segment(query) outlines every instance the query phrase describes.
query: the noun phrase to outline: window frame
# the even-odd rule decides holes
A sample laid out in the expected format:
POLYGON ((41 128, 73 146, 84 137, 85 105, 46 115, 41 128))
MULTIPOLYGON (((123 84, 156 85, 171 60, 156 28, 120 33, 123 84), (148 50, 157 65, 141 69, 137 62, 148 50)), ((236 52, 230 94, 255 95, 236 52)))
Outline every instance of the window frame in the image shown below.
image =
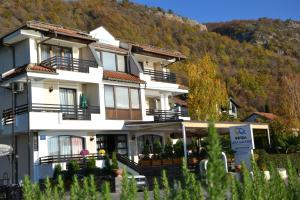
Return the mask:
POLYGON ((50 44, 45 43, 41 43, 43 44, 40 44, 40 48, 41 56, 40 55, 41 62, 45 60, 42 60, 42 50, 43 46, 46 46, 50 48, 49 53, 50 58, 54 57, 55 56, 53 50, 54 52, 54 48, 61 48, 62 53, 61 57, 64 57, 65 51, 66 50, 70 51, 71 55, 71 58, 69 59, 73 59, 73 49, 70 47, 63 46, 50 44))
POLYGON ((53 136, 48 139, 47 140, 47 147, 48 155, 51 156, 60 156, 63 154, 60 154, 61 150, 60 141, 60 137, 69 137, 70 143, 70 148, 71 154, 69 155, 75 155, 77 154, 73 154, 72 143, 72 138, 78 138, 82 140, 82 149, 85 149, 86 147, 86 139, 83 137, 72 135, 56 135, 58 136, 53 136), (58 155, 50 155, 49 148, 49 140, 53 138, 57 138, 58 146, 58 155))
POLYGON ((103 69, 108 71, 112 71, 121 72, 127 73, 128 69, 127 71, 127 64, 126 55, 114 53, 115 52, 104 51, 98 51, 99 53, 100 58, 102 65, 103 69), (115 64, 115 70, 112 70, 104 69, 103 58, 103 53, 105 53, 103 52, 108 53, 114 54, 115 64), (118 68, 121 68, 117 65, 119 65, 118 60, 118 56, 120 56, 124 57, 124 71, 123 71, 118 68))

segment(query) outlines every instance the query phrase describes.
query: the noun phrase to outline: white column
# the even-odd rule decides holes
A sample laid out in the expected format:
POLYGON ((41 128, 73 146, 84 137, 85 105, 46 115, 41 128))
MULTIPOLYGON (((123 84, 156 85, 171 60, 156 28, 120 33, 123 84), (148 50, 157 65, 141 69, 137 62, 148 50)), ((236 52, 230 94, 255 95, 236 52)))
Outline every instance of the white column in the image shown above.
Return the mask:
POLYGON ((160 97, 161 105, 161 110, 169 110, 170 109, 169 104, 168 94, 166 94, 162 93, 160 97))
POLYGON ((185 159, 187 160, 187 148, 186 133, 186 129, 184 125, 182 123, 182 134, 183 140, 184 154, 185 159))
POLYGON ((146 115, 146 108, 147 110, 146 104, 145 89, 141 87, 140 92, 141 102, 140 106, 141 104, 142 118, 144 120, 145 120, 147 116, 146 115))
POLYGON ((269 148, 271 148, 271 143, 270 134, 269 127, 267 130, 267 134, 268 140, 269 148))

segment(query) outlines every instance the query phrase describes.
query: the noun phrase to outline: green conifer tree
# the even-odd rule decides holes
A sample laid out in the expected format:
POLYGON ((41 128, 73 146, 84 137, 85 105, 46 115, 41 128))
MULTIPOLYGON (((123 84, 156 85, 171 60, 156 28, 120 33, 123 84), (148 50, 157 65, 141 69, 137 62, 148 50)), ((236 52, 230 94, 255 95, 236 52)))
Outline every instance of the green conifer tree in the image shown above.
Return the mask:
POLYGON ((169 200, 170 198, 170 192, 171 194, 169 183, 166 172, 167 171, 163 170, 162 175, 162 182, 164 195, 163 196, 163 200, 169 200))
POLYGON ((294 167, 293 167, 290 159, 287 160, 288 165, 287 165, 288 183, 288 198, 291 199, 296 199, 300 197, 300 185, 298 175, 294 167))
POLYGON ((22 189, 23 195, 24 200, 33 200, 34 196, 33 191, 34 193, 32 185, 30 181, 29 176, 26 175, 24 178, 23 185, 22 189))
POLYGON ((252 179, 249 171, 244 163, 242 165, 242 187, 243 185, 242 189, 243 187, 242 198, 244 200, 251 200, 252 198, 252 190, 253 192, 252 183, 252 179))
POLYGON ((65 199, 65 189, 63 180, 61 175, 58 176, 58 180, 57 187, 60 200, 61 199, 65 199))
POLYGON ((91 175, 89 177, 89 195, 91 200, 96 200, 97 198, 97 191, 94 177, 95 176, 91 175))
POLYGON ((122 183, 122 187, 120 196, 120 200, 128 200, 128 196, 130 195, 129 192, 130 194, 129 183, 128 176, 126 170, 125 170, 123 174, 122 183))
POLYGON ((51 183, 48 177, 47 177, 45 181, 45 186, 44 195, 46 199, 51 199, 52 195, 53 195, 52 192, 52 188, 51 183))
POLYGON ((106 182, 102 185, 101 200, 111 200, 110 190, 110 186, 109 182, 106 182))
POLYGON ((221 158, 221 148, 219 138, 214 125, 213 123, 210 123, 209 126, 208 141, 207 139, 208 145, 208 160, 209 158, 207 169, 208 167, 207 172, 208 184, 207 191, 210 199, 211 199, 215 200, 220 199, 224 200, 227 187, 227 178, 223 162, 221 158))
POLYGON ((147 187, 143 189, 145 190, 143 192, 144 200, 150 200, 149 193, 149 191, 147 187))
POLYGON ((81 189, 80 188, 77 177, 75 176, 74 175, 73 180, 70 191, 70 199, 73 200, 79 200, 80 198, 81 189))
POLYGON ((161 200, 160 197, 160 191, 158 182, 156 178, 154 178, 153 194, 153 196, 154 200, 161 200))

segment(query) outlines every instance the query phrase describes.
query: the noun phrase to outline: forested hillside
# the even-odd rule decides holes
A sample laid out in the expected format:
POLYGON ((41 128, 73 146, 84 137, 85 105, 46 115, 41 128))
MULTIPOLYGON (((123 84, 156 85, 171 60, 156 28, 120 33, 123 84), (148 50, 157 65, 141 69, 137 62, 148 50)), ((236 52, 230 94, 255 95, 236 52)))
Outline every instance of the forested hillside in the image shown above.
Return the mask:
MULTIPOLYGON (((281 109, 284 97, 284 86, 282 80, 286 75, 298 74, 300 70, 299 52, 296 46, 284 48, 289 50, 284 53, 279 53, 272 48, 266 49, 266 45, 259 45, 251 44, 252 40, 239 40, 235 37, 222 36, 220 31, 216 31, 217 27, 208 26, 218 33, 207 31, 205 26, 184 18, 176 16, 170 11, 165 11, 159 8, 149 8, 142 5, 137 5, 127 1, 99 0, 70 1, 52 0, 41 0, 37 1, 31 0, 12 0, 8 1, 2 1, 0 7, 0 22, 1 26, 0 33, 2 34, 20 25, 25 21, 35 19, 63 25, 88 31, 100 26, 104 26, 118 38, 170 48, 179 50, 191 58, 196 57, 200 57, 209 52, 219 67, 220 75, 225 82, 229 92, 237 101, 242 106, 241 111, 241 119, 250 112, 257 110, 263 111, 267 105, 271 111, 278 114, 287 115, 287 111, 281 109)), ((179 71, 176 67, 174 71, 179 71)), ((291 45, 295 42, 293 42, 287 45, 291 45)))

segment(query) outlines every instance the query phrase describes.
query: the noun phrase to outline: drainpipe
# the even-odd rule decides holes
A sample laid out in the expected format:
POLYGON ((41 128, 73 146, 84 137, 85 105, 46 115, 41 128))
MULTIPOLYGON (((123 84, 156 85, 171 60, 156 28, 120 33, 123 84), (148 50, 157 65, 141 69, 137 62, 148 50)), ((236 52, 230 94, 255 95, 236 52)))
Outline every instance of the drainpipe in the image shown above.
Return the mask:
POLYGON ((29 91, 29 81, 28 76, 27 74, 26 79, 27 98, 27 102, 28 118, 28 175, 31 179, 32 178, 31 175, 31 140, 30 123, 30 116, 29 118, 30 111, 31 105, 30 107, 29 91))

